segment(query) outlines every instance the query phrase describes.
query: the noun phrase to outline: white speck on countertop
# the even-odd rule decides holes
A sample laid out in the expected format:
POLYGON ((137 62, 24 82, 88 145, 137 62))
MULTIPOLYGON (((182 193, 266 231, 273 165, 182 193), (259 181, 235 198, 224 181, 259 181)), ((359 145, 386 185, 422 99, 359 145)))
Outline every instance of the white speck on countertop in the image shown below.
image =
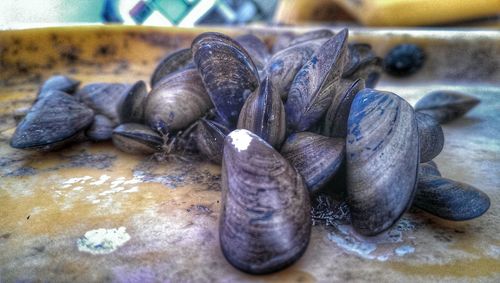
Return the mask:
POLYGON ((77 246, 79 251, 84 252, 90 253, 96 255, 101 254, 108 254, 113 252, 128 241, 129 241, 131 237, 126 231, 126 227, 120 227, 118 228, 108 229, 102 228, 94 230, 87 231, 84 236, 83 236, 77 240, 77 246))

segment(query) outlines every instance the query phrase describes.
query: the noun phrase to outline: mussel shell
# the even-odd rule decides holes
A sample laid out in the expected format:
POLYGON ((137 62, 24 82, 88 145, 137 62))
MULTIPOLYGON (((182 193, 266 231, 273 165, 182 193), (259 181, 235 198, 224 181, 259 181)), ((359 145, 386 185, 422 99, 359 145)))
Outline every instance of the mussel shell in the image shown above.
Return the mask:
POLYGON ((352 102, 354 98, 358 92, 365 88, 364 80, 358 79, 351 85, 347 89, 338 91, 333 98, 332 102, 327 111, 323 122, 322 129, 321 133, 326 136, 332 137, 345 138, 347 135, 347 123, 352 102))
POLYGON ((277 271, 290 265, 301 257, 308 245, 311 231, 310 204, 309 195, 302 178, 290 164, 272 147, 257 136, 246 130, 240 129, 232 132, 225 138, 224 155, 222 169, 222 203, 219 232, 222 251, 227 260, 235 267, 245 272, 255 274, 263 274, 277 271))
POLYGON ((138 154, 151 154, 160 151, 163 144, 163 140, 161 136, 157 133, 146 126, 141 124, 131 123, 122 124, 117 127, 113 130, 112 139, 115 146, 121 150, 129 153, 138 154))
POLYGON ((98 115, 100 114, 94 116, 94 120, 90 127, 86 130, 85 134, 90 140, 95 141, 103 141, 111 139, 113 133, 114 123, 105 116, 103 115, 98 115))
POLYGON ((216 122, 205 119, 200 119, 197 123, 194 139, 198 150, 201 153, 206 157, 213 162, 217 164, 222 164, 223 151, 224 145, 224 140, 228 133, 229 135, 229 130, 222 125, 216 122))
POLYGON ((287 126, 290 132, 299 132, 308 130, 324 115, 330 105, 334 95, 336 83, 339 81, 346 56, 348 29, 344 29, 337 34, 322 45, 299 71, 293 81, 285 106, 287 117, 287 126))
POLYGON ((243 34, 245 35, 237 36, 235 39, 248 53, 258 70, 262 70, 265 66, 270 57, 270 54, 268 49, 264 42, 258 37, 252 34, 243 34))
POLYGON ((70 94, 74 93, 78 87, 81 82, 70 77, 62 75, 54 75, 49 78, 44 82, 40 88, 37 99, 41 99, 45 95, 44 93, 51 90, 55 90, 63 92, 70 94))
POLYGON ((77 101, 74 97, 59 91, 51 91, 51 94, 37 101, 17 127, 15 132, 12 137, 10 144, 13 148, 48 150, 56 149, 68 142, 76 139, 81 136, 81 132, 87 128, 93 121, 94 114, 92 110, 77 101))
POLYGON ((194 61, 200 73, 204 85, 220 117, 225 121, 225 125, 230 126, 236 124, 242 107, 247 96, 257 88, 259 83, 259 74, 249 54, 239 43, 227 36, 219 33, 209 32, 202 34, 195 38, 192 44, 192 50, 194 61))
POLYGON ((376 235, 388 229, 395 224, 411 204, 416 187, 419 161, 419 145, 417 125, 413 108, 403 99, 393 93, 378 91, 371 89, 364 89, 357 94, 352 103, 351 110, 348 121, 348 133, 346 145, 347 177, 347 191, 348 203, 350 207, 353 226, 360 233, 366 235, 376 235))
POLYGON ((316 29, 318 30, 314 30, 310 31, 294 36, 294 38, 290 41, 289 46, 290 47, 291 46, 318 39, 326 38, 330 38, 336 34, 332 31, 328 29, 316 29))
POLYGON ((130 86, 126 92, 121 104, 117 107, 119 107, 118 111, 121 123, 142 123, 144 120, 144 115, 145 103, 147 96, 147 91, 146 84, 142 81, 138 81, 130 86))
POLYGON ((147 124, 156 129, 158 124, 163 124, 167 131, 174 131, 186 128, 204 115, 207 111, 213 107, 212 103, 204 87, 197 69, 185 69, 171 74, 158 83, 148 96, 145 105, 145 116, 147 124))
POLYGON ((303 177, 310 193, 314 193, 318 190, 334 176, 343 162, 345 155, 345 139, 341 138, 331 138, 308 132, 291 134, 283 145, 280 151, 284 158, 288 160, 297 170, 303 177))
POLYGON ((297 73, 302 67, 304 65, 326 40, 315 40, 295 45, 282 50, 278 52, 271 57, 267 66, 266 67, 266 72, 277 90, 284 101, 286 100, 292 83, 297 73))
POLYGON ((156 84, 165 77, 173 72, 187 68, 190 68, 190 66, 195 67, 193 63, 192 56, 190 48, 184 48, 175 51, 169 54, 159 62, 153 73, 152 77, 150 82, 151 88, 154 88, 156 84))
POLYGON ((374 88, 379 78, 382 71, 382 59, 375 54, 369 44, 353 43, 349 45, 349 50, 348 63, 345 67, 342 75, 343 79, 348 79, 348 81, 352 81, 360 78, 364 80, 367 88, 374 88))
POLYGON ((280 96, 273 86, 269 78, 267 76, 262 82, 257 90, 252 93, 245 102, 240 114, 237 127, 240 129, 246 129, 257 135, 275 148, 279 148, 285 139, 286 127, 285 110, 280 96))
POLYGON ((424 113, 416 112, 416 117, 418 129, 420 145, 420 162, 427 162, 435 158, 442 150, 444 146, 444 136, 443 131, 438 121, 431 116, 424 113))
POLYGON ((434 215, 448 220, 459 221, 469 220, 480 216, 488 210, 490 206, 490 199, 484 192, 470 185, 437 176, 428 175, 419 179, 416 193, 413 205, 434 215))
POLYGON ((446 123, 461 117, 478 104, 480 103, 480 100, 474 97, 451 91, 434 91, 421 98, 415 105, 415 110, 429 115, 436 119, 440 123, 446 123))
POLYGON ((437 166, 434 161, 427 161, 429 162, 421 163, 419 165, 419 178, 424 177, 428 175, 439 176, 441 176, 441 174, 437 166))
POLYGON ((119 116, 118 109, 127 93, 129 86, 124 84, 116 83, 94 83, 96 84, 87 85, 77 92, 76 96, 89 107, 94 110, 96 114, 101 114, 109 118, 113 123, 118 124, 120 120, 119 116))

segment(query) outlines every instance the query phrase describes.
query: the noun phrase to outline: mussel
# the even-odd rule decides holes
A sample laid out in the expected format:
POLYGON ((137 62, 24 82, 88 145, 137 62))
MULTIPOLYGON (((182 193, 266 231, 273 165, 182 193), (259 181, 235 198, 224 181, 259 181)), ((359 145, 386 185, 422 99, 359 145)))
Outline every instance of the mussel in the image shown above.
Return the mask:
POLYGON ((444 135, 441 127, 438 121, 431 116, 420 112, 416 112, 416 119, 418 128, 420 147, 420 162, 427 162, 431 160, 437 156, 442 150, 444 145, 444 135))
POLYGON ((340 78, 346 58, 347 41, 348 31, 344 29, 323 44, 300 70, 295 77, 290 89, 289 95, 285 105, 287 116, 287 126, 290 132, 296 132, 305 131, 311 128, 325 113, 330 105, 333 98, 336 85, 340 78))
POLYGON ((240 113, 237 127, 240 129, 245 129, 249 130, 263 139, 274 147, 279 148, 284 141, 286 128, 285 111, 280 95, 273 86, 269 78, 267 76, 262 82, 257 90, 250 95, 246 101, 240 113))
POLYGON ((307 132, 291 134, 283 145, 280 151, 284 158, 288 160, 297 170, 303 176, 310 194, 317 191, 336 174, 344 160, 345 152, 345 139, 341 138, 330 138, 318 134, 307 132))
POLYGON ((245 35, 238 36, 234 39, 247 51, 255 65, 258 70, 262 70, 265 66, 270 57, 269 51, 267 47, 263 41, 258 37, 252 34, 243 34, 245 35))
POLYGON ((156 132, 152 130, 146 126, 141 124, 131 123, 122 124, 113 130, 112 139, 114 145, 121 150, 129 153, 140 154, 151 154, 160 151, 162 146, 164 142, 163 138, 156 132))
POLYGON ((259 75, 257 69, 248 53, 239 43, 227 36, 219 33, 209 32, 200 35, 194 39, 191 49, 193 54, 194 61, 200 73, 204 85, 220 117, 226 126, 232 127, 236 124, 242 107, 246 98, 258 87, 259 81, 259 75))
POLYGON ((333 99, 331 104, 328 109, 325 115, 322 125, 321 133, 326 136, 344 138, 347 136, 347 122, 352 102, 356 94, 361 90, 365 88, 364 80, 360 79, 353 82, 346 90, 337 92, 333 99))
POLYGON ((382 68, 381 65, 381 59, 376 56, 369 44, 352 43, 348 46, 349 51, 348 62, 343 71, 342 77, 344 86, 350 86, 354 80, 363 79, 367 88, 374 88, 379 79, 382 68))
POLYGON ((150 82, 151 88, 154 88, 157 83, 165 77, 170 74, 176 71, 188 68, 195 68, 192 58, 191 49, 189 48, 184 48, 175 51, 169 54, 159 62, 155 70, 154 71, 150 82))
POLYGON ((418 185, 413 205, 434 215, 448 220, 459 221, 469 220, 480 216, 486 212, 490 206, 490 199, 485 193, 474 187, 467 184, 455 181, 438 176, 432 175, 427 175, 419 178, 418 185))
POLYGON ((221 248, 226 259, 234 266, 242 271, 254 274, 264 274, 280 270, 290 265, 300 258, 306 249, 309 242, 311 226, 309 195, 302 178, 290 164, 271 146, 253 133, 243 129, 239 129, 230 133, 225 140, 222 170, 222 204, 219 231, 221 248))
POLYGON ((474 107, 479 104, 480 100, 474 97, 451 91, 434 91, 421 98, 415 105, 415 110, 430 115, 440 123, 446 123, 461 117, 474 107))
POLYGON ((102 141, 111 139, 112 137, 113 130, 114 126, 113 122, 106 117, 106 116, 98 114, 94 116, 94 120, 90 127, 86 130, 85 134, 90 140, 95 141, 102 141))
POLYGON ((427 161, 429 162, 420 163, 419 166, 419 178, 422 178, 420 177, 430 175, 437 176, 441 176, 441 174, 438 168, 436 163, 433 161, 427 161))
POLYGON ((144 115, 145 103, 147 95, 147 91, 146 84, 142 81, 138 81, 127 89, 121 103, 118 106, 118 112, 121 123, 142 123, 144 119, 144 115))
POLYGON ((216 122, 212 121, 203 118, 198 121, 196 126, 194 139, 196 144, 197 149, 206 157, 213 162, 217 164, 222 164, 223 149, 224 145, 224 140, 228 133, 229 135, 229 130, 224 126, 216 122))
POLYGON ((213 106, 209 97, 203 85, 199 74, 196 69, 187 69, 173 73, 157 83, 146 99, 145 108, 145 116, 147 124, 152 128, 157 129, 157 125, 162 124, 166 127, 168 131, 174 131, 184 129, 203 116, 213 106))
POLYGON ((267 66, 266 67, 266 72, 277 90, 284 101, 286 101, 292 83, 297 73, 303 66, 326 40, 325 38, 321 40, 314 40, 291 46, 276 53, 271 57, 267 66))
POLYGON ((94 115, 93 111, 84 105, 78 102, 74 97, 59 91, 51 91, 51 94, 40 99, 33 105, 28 113, 17 127, 15 132, 9 144, 15 148, 44 150, 44 151, 57 149, 70 142, 83 138, 83 131, 92 123, 94 115))
POLYGON ((61 75, 54 75, 47 79, 42 85, 39 90, 37 99, 41 99, 45 95, 47 91, 51 91, 54 90, 64 92, 68 94, 73 94, 79 86, 80 81, 67 76, 61 75))
POLYGON ((128 85, 117 83, 96 83, 85 86, 75 94, 76 97, 90 108, 94 110, 96 114, 101 114, 109 118, 115 125, 119 123, 120 120, 118 110, 120 104, 127 93, 128 85))
POLYGON ((353 226, 360 233, 366 235, 376 235, 388 229, 395 224, 411 204, 416 187, 419 159, 419 146, 417 125, 413 108, 403 99, 393 93, 379 91, 371 89, 364 89, 357 94, 352 103, 351 109, 348 120, 348 133, 346 145, 347 185, 347 198, 351 213, 353 226))

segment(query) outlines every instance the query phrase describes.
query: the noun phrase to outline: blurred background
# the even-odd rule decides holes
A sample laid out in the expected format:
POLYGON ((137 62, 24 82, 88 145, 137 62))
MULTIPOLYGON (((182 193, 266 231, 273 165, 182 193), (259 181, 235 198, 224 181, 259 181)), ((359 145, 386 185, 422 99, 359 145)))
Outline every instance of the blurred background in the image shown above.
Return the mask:
POLYGON ((116 23, 190 27, 196 25, 223 25, 270 24, 277 25, 332 24, 355 26, 370 26, 374 27, 387 26, 398 27, 419 26, 500 28, 500 0, 144 0, 143 0, 0 0, 0 27, 7 28, 25 24, 32 25, 56 25, 70 23, 116 23))

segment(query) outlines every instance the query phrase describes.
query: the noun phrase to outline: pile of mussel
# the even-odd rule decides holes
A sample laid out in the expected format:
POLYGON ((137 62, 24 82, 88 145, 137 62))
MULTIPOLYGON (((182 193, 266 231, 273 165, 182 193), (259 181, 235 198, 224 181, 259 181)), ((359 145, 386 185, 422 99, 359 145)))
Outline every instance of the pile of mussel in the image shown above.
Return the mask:
POLYGON ((139 81, 131 85, 116 83, 94 83, 78 88, 80 82, 64 76, 55 76, 46 81, 40 89, 36 101, 17 127, 11 141, 13 148, 53 150, 72 142, 88 139, 95 141, 112 139, 115 146, 126 152, 147 154, 162 153, 167 156, 181 156, 188 152, 198 152, 213 162, 222 165, 222 208, 220 216, 220 244, 224 255, 233 266, 248 273, 261 274, 277 271, 295 262, 307 248, 311 232, 310 195, 319 191, 344 189, 354 228, 361 234, 372 237, 391 228, 411 205, 448 220, 468 220, 482 215, 489 207, 489 196, 472 186, 441 177, 433 158, 442 152, 444 137, 440 124, 459 117, 479 103, 477 99, 453 92, 439 91, 425 96, 414 107, 396 94, 374 89, 381 71, 381 61, 367 44, 348 43, 348 31, 344 29, 335 34, 327 30, 277 37, 272 53, 261 39, 251 34, 232 38, 223 34, 212 32, 204 33, 195 38, 190 47, 173 52, 161 61, 152 75, 149 93, 145 82, 139 81), (331 188, 334 179, 343 180, 340 188, 331 188))

